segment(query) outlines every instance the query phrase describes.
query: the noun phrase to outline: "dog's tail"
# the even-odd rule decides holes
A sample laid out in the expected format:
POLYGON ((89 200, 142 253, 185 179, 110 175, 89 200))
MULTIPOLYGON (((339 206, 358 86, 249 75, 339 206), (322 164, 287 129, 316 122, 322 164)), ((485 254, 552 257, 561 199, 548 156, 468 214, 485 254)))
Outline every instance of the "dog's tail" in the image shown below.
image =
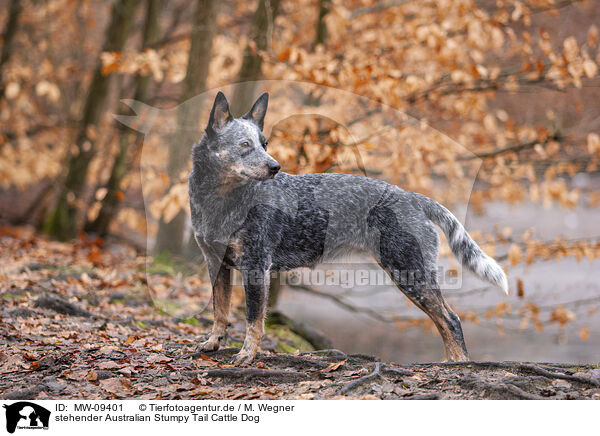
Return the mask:
POLYGON ((435 201, 419 194, 414 194, 418 196, 424 212, 427 217, 441 228, 447 237, 451 250, 456 257, 463 265, 483 279, 499 287, 508 295, 508 281, 505 273, 501 266, 492 258, 483 252, 481 248, 477 245, 454 215, 446 208, 435 201))

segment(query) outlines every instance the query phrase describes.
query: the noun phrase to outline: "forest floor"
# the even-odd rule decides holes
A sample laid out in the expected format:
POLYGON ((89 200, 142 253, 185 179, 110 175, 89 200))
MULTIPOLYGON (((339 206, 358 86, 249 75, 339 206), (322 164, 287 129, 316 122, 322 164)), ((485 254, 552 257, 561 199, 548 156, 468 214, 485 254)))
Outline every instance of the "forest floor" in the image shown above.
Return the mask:
POLYGON ((285 317, 271 318, 256 361, 250 367, 234 367, 229 360, 243 339, 244 325, 241 295, 236 296, 225 348, 213 353, 196 353, 195 346, 211 328, 210 287, 197 275, 186 276, 172 265, 136 255, 135 250, 123 244, 109 244, 83 236, 69 244, 51 241, 27 229, 0 228, 0 399, 330 399, 353 398, 376 399, 600 399, 600 367, 543 363, 497 362, 431 363, 405 365, 381 362, 373 356, 349 354, 333 349, 314 351, 316 340, 298 335, 298 331, 311 331, 285 321, 285 317))

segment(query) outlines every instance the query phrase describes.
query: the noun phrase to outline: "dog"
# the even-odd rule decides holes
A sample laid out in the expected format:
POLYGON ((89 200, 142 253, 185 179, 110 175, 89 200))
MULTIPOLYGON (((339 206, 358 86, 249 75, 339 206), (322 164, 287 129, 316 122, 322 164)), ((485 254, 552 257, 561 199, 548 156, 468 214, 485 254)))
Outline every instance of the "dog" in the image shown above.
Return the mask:
POLYGON ((206 261, 213 287, 214 324, 207 340, 198 345, 200 350, 213 351, 218 349, 225 335, 230 305, 232 268, 242 272, 246 298, 246 336, 240 351, 233 356, 233 363, 239 365, 250 364, 255 357, 264 329, 270 273, 314 265, 356 250, 370 252, 402 292, 431 318, 442 336, 447 361, 468 361, 460 319, 442 297, 436 274, 440 240, 434 224, 443 229, 453 253, 466 268, 508 293, 507 277, 499 264, 483 252, 452 213, 435 201, 418 193, 408 192, 382 181, 356 175, 330 173, 294 175, 281 172, 279 163, 267 153, 267 140, 262 132, 268 104, 268 93, 262 94, 245 116, 233 118, 225 94, 218 92, 203 137, 192 148, 192 169, 189 175, 189 193, 193 233, 206 261))

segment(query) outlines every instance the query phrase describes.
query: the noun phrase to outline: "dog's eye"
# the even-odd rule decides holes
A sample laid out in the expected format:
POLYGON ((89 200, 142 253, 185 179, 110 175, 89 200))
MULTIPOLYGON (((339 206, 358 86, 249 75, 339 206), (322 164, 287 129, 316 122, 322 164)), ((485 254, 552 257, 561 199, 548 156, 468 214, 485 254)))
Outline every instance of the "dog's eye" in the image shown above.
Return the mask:
POLYGON ((249 141, 245 141, 241 143, 241 146, 245 148, 251 147, 249 146, 251 145, 249 141))
POLYGON ((266 150, 268 143, 268 142, 266 139, 262 145, 265 150, 266 150))

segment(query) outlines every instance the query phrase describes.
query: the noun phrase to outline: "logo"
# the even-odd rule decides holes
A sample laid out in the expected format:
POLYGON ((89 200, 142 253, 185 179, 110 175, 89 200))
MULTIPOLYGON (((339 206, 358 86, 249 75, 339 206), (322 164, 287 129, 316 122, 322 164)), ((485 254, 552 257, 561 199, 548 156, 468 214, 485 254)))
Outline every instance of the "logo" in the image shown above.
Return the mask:
POLYGON ((48 429, 51 412, 43 407, 31 402, 22 401, 7 405, 2 405, 6 410, 6 428, 9 433, 14 433, 16 429, 48 429))

